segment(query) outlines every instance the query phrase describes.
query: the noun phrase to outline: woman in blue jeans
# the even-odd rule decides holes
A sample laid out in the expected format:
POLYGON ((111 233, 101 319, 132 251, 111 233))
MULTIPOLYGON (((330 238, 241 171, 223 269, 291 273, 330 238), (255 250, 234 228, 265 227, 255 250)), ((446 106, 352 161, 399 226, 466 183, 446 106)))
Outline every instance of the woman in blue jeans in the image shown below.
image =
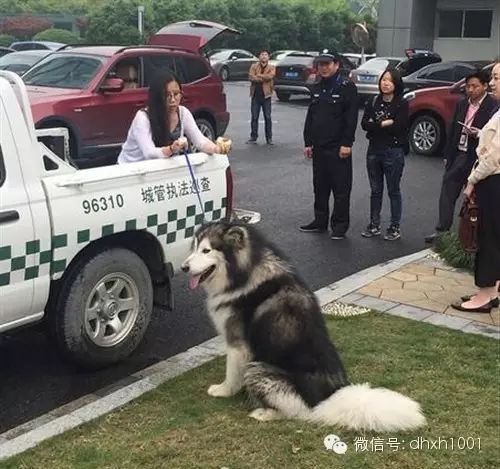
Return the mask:
POLYGON ((380 94, 367 103, 362 120, 362 127, 367 133, 369 144, 367 155, 367 167, 371 190, 370 217, 370 222, 366 229, 362 232, 362 236, 369 238, 381 235, 381 225, 380 215, 382 204, 385 177, 390 202, 391 214, 391 222, 383 239, 391 241, 401 238, 400 226, 402 207, 402 201, 400 187, 400 182, 403 172, 405 155, 408 151, 408 103, 403 98, 404 86, 400 75, 397 70, 389 68, 381 76, 379 83, 380 94))

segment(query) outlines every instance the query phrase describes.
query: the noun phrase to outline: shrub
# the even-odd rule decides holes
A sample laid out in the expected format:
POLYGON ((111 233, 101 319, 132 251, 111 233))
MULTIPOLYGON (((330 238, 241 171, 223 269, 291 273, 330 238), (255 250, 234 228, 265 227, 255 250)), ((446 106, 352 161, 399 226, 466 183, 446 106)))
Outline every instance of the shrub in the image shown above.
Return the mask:
POLYGON ((74 44, 79 42, 79 38, 71 32, 63 29, 52 28, 41 32, 37 34, 33 37, 33 40, 44 41, 49 41, 58 42, 66 44, 74 44))
POLYGON ((451 232, 444 232, 437 237, 434 244, 434 250, 450 265, 454 267, 466 269, 470 271, 474 271, 474 255, 466 252, 462 249, 457 233, 449 231, 451 232))

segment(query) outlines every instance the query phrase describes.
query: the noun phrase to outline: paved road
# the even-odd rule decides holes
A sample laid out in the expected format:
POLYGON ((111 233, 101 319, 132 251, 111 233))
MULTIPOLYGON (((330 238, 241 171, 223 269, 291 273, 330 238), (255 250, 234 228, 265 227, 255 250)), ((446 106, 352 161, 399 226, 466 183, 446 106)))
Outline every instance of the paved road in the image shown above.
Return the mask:
MULTIPOLYGON (((298 231, 298 225, 312 220, 312 188, 311 165, 302 158, 302 129, 307 102, 296 98, 289 103, 274 103, 273 110, 275 147, 245 144, 249 131, 249 106, 248 89, 245 83, 234 83, 227 86, 228 105, 231 112, 231 122, 228 133, 236 144, 231 159, 235 183, 236 205, 262 212, 261 230, 288 255, 312 289, 317 289, 366 267, 423 249, 423 236, 432 231, 436 209, 436 200, 442 168, 441 162, 437 159, 412 156, 407 158, 403 184, 404 213, 402 226, 403 238, 395 243, 362 239, 359 234, 366 224, 368 215, 369 191, 365 167, 366 140, 362 131, 358 130, 354 151, 354 182, 352 198, 352 224, 348 239, 341 241, 331 241, 328 235, 304 234, 298 231)), ((212 336, 213 330, 204 313, 202 296, 188 291, 185 277, 181 275, 175 280, 176 311, 170 314, 158 312, 140 349, 125 363, 106 370, 91 373, 78 371, 61 360, 53 346, 47 341, 42 327, 28 329, 0 338, 0 433, 84 395, 98 390, 151 364, 180 352, 212 336)), ((384 217, 387 220, 387 202, 384 217)))

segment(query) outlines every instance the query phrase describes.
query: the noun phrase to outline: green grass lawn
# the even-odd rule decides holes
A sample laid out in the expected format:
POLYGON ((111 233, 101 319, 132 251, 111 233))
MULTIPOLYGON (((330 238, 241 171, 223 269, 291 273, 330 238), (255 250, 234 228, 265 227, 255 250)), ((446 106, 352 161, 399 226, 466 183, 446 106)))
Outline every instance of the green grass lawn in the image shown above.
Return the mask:
POLYGON ((41 468, 45 469, 72 468, 134 468, 259 468, 345 468, 349 469, 390 468, 399 469, 446 468, 455 469, 496 468, 500 462, 499 425, 499 343, 492 339, 466 334, 391 316, 371 313, 363 316, 343 319, 327 319, 329 329, 342 355, 352 382, 368 382, 402 392, 421 402, 428 421, 428 426, 408 434, 360 434, 336 428, 328 428, 294 421, 258 422, 248 418, 249 407, 244 394, 228 399, 214 399, 205 394, 208 385, 222 381, 224 367, 223 360, 219 359, 170 381, 119 410, 58 437, 54 438, 19 456, 0 463, 0 468, 41 468), (340 455, 324 450, 323 439, 329 432, 338 435, 348 446, 347 454, 340 455), (441 449, 408 449, 409 442, 420 437, 429 440, 448 440, 448 451, 441 442, 441 449), (355 451, 354 439, 360 437, 368 441, 368 451, 355 451), (474 438, 474 449, 460 450, 455 447, 463 442, 460 438, 474 438), (381 437, 383 451, 375 452, 371 445, 373 437, 381 437), (396 452, 388 446, 389 438, 396 439, 400 446, 396 452), (451 449, 452 437, 455 448, 451 449))

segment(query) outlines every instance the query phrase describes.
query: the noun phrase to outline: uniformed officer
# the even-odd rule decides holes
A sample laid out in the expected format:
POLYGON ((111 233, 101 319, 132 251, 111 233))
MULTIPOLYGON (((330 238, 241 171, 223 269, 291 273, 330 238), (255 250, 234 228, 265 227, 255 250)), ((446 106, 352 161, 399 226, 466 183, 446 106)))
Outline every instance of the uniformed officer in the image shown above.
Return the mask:
POLYGON ((334 204, 330 222, 332 231, 331 240, 343 239, 349 226, 350 196, 352 184, 352 149, 358 117, 358 104, 356 85, 339 73, 340 65, 340 58, 333 53, 322 53, 315 59, 321 80, 312 89, 312 99, 307 114, 304 130, 304 139, 305 143, 304 156, 313 160, 314 210, 315 218, 310 224, 299 227, 302 232, 323 232, 327 230, 329 217, 329 198, 333 191, 334 204))

